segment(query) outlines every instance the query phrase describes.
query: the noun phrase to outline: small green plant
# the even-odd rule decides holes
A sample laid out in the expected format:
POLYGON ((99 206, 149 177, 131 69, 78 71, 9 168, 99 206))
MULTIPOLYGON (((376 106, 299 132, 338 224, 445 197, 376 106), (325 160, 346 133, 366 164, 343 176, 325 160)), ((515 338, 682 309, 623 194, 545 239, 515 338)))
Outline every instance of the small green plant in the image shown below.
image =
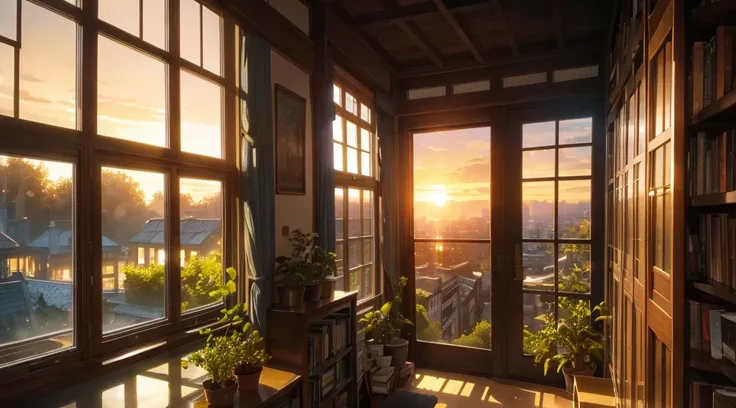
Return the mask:
POLYGON ((366 313, 359 321, 366 325, 366 335, 370 336, 372 341, 377 343, 386 344, 399 337, 402 329, 406 325, 413 325, 412 321, 404 317, 400 310, 403 301, 402 294, 408 280, 406 277, 401 277, 397 285, 393 286, 394 299, 385 303, 379 310, 366 313))
POLYGON ((295 229, 290 235, 289 240, 292 246, 292 251, 291 256, 281 256, 276 258, 276 274, 280 276, 282 280, 279 284, 292 288, 302 287, 305 283, 321 281, 331 277, 336 273, 336 253, 330 252, 319 246, 315 242, 318 237, 318 233, 304 233, 299 229, 295 229))
POLYGON ((207 343, 205 347, 191 354, 187 359, 182 361, 182 367, 186 369, 190 363, 207 371, 215 388, 227 388, 229 382, 234 381, 234 369, 238 365, 240 357, 237 342, 231 337, 224 336, 222 337, 216 337, 207 343))

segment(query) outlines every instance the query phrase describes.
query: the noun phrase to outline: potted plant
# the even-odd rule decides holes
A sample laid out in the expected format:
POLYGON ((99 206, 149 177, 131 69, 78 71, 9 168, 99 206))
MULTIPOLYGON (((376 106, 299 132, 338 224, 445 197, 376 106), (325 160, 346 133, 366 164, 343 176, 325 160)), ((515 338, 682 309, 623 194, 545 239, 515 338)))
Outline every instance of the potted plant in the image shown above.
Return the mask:
POLYGON ((406 362, 408 355, 408 341, 400 337, 402 328, 406 325, 414 325, 411 321, 403 316, 400 310, 403 301, 402 294, 407 282, 407 277, 401 277, 398 283, 393 287, 394 299, 385 303, 379 310, 366 313, 359 321, 366 325, 366 334, 371 337, 371 341, 378 344, 383 344, 384 348, 383 356, 392 356, 392 366, 397 367, 402 367, 406 362))
POLYGON ((278 280, 277 289, 281 305, 288 308, 297 307, 302 305, 305 294, 305 278, 306 264, 301 260, 297 260, 284 256, 276 258, 277 266, 275 273, 278 280))
POLYGON ((603 302, 591 310, 587 301, 563 298, 559 300, 559 308, 564 311, 565 317, 560 317, 555 325, 554 305, 551 305, 550 310, 535 318, 544 323, 544 327, 536 333, 527 332, 526 349, 534 355, 535 363, 544 363, 544 374, 547 375, 551 366, 556 364, 558 373, 562 371, 565 381, 567 391, 572 394, 575 375, 582 375, 593 376, 597 363, 603 360, 603 354, 602 334, 590 325, 591 314, 596 312, 600 315, 595 320, 596 322, 610 318, 605 313, 605 303, 603 302))
POLYGON ((277 258, 277 272, 286 275, 300 274, 304 289, 304 300, 316 302, 322 298, 331 297, 334 290, 334 281, 333 276, 336 270, 335 259, 336 255, 318 246, 315 242, 318 237, 318 233, 304 233, 299 229, 295 229, 290 235, 289 240, 292 246, 292 253, 290 257, 284 256, 277 258), (323 296, 323 288, 327 290, 323 296))
POLYGON ((328 251, 318 245, 314 245, 312 251, 310 259, 313 266, 314 276, 318 278, 321 283, 321 298, 326 299, 331 298, 334 292, 336 279, 335 277, 336 269, 336 253, 328 251))

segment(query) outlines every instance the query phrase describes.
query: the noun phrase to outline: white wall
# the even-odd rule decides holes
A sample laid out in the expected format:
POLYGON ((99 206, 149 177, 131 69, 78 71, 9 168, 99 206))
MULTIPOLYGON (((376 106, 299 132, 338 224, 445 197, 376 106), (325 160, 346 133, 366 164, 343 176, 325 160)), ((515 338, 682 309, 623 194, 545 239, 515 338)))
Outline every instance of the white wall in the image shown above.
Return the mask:
POLYGON ((307 5, 300 0, 269 0, 269 4, 273 7, 301 30, 307 34, 309 34, 309 10, 307 5))
POLYGON ((276 243, 275 248, 277 256, 290 254, 290 245, 286 238, 282 237, 282 226, 288 226, 290 231, 299 228, 306 232, 314 231, 313 190, 312 137, 312 122, 310 84, 310 76, 272 49, 271 56, 272 84, 278 84, 288 89, 306 99, 306 195, 301 196, 291 195, 276 195, 275 204, 275 239, 276 243))

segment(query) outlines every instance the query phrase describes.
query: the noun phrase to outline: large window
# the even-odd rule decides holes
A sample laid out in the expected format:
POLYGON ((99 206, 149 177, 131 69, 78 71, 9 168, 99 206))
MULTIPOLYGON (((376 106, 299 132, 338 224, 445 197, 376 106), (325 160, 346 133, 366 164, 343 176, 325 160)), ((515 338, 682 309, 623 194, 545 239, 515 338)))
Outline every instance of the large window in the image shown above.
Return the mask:
POLYGON ((333 125, 334 167, 337 173, 335 195, 337 274, 341 277, 340 284, 347 290, 357 290, 359 299, 366 299, 375 295, 380 269, 376 261, 377 255, 377 193, 378 189, 377 172, 377 140, 375 134, 375 119, 371 101, 346 84, 337 81, 334 86, 334 99, 336 110, 336 116, 333 125))
POLYGON ((67 352, 63 362, 98 356, 129 346, 158 339, 208 322, 219 313, 223 299, 209 295, 223 282, 225 265, 235 265, 232 236, 238 227, 223 228, 223 220, 234 212, 234 205, 223 197, 232 194, 237 172, 235 152, 238 72, 232 69, 238 59, 237 26, 219 12, 194 0, 181 0, 179 8, 165 0, 92 0, 88 1, 0 0, 0 115, 5 116, 0 127, 0 328, 0 367, 67 352), (95 18, 99 21, 88 27, 85 22, 95 18), (87 15, 97 8, 97 16, 87 15))

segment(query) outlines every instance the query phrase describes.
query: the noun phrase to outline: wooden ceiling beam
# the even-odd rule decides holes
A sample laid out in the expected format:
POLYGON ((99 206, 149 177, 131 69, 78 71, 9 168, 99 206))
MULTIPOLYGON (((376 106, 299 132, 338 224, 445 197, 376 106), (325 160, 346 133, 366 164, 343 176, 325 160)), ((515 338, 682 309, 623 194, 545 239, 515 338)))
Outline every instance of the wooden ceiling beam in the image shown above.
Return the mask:
POLYGON ((476 61, 483 63, 483 58, 478 50, 477 46, 472 41, 465 30, 456 18, 448 9, 442 0, 433 0, 437 8, 464 44, 472 54, 476 61))
POLYGON ((398 23, 399 27, 414 41, 416 45, 420 47, 426 56, 439 68, 443 68, 444 64, 440 58, 438 53, 429 43, 425 36, 421 32, 416 23, 409 21, 403 21, 398 23))
MULTIPOLYGON (((434 16, 440 14, 441 12, 433 1, 425 1, 427 2, 418 3, 407 6, 400 6, 388 8, 377 12, 366 13, 353 17, 353 23, 356 27, 363 28, 367 28, 378 27, 429 16, 434 16)), ((490 4, 485 0, 464 0, 461 2, 455 2, 451 5, 445 8, 452 14, 463 11, 470 12, 490 8, 490 4)))
POLYGON ((561 6, 561 0, 553 0, 553 19, 555 35, 558 50, 563 50, 565 41, 564 38, 564 30, 561 6))
POLYGON ((514 56, 519 56, 519 49, 518 44, 510 28, 507 17, 500 0, 489 0, 492 7, 496 16, 496 20, 499 24, 505 35, 504 36, 508 45, 511 49, 514 56))

